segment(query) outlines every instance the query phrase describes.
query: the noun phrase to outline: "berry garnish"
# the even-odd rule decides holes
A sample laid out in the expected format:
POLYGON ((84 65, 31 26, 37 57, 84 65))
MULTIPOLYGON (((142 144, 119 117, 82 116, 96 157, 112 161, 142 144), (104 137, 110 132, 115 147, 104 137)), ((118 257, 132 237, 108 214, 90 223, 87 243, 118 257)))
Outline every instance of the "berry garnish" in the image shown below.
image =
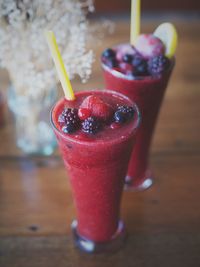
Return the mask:
POLYGON ((101 127, 101 123, 100 122, 97 118, 94 117, 90 117, 88 118, 82 122, 82 130, 87 133, 94 134, 98 132, 101 127))
POLYGON ((135 47, 138 52, 145 58, 148 59, 152 57, 160 55, 164 55, 165 51, 165 47, 162 41, 157 37, 152 34, 140 34, 136 40, 135 47))
POLYGON ((164 55, 160 55, 160 56, 153 57, 153 58, 149 60, 148 65, 149 72, 153 75, 159 74, 163 73, 166 69, 168 69, 170 63, 169 59, 165 56, 164 55))
POLYGON ((116 53, 115 52, 113 49, 109 48, 108 48, 105 50, 104 51, 102 54, 103 57, 111 59, 109 58, 115 58, 116 53))
POLYGON ((124 45, 119 45, 117 48, 116 55, 116 59, 119 61, 123 61, 123 58, 126 54, 134 56, 136 52, 134 47, 129 44, 122 44, 124 45))
POLYGON ((123 57, 123 62, 128 63, 132 63, 133 59, 133 55, 127 54, 126 53, 123 57))
POLYGON ((124 106, 118 106, 118 111, 120 111, 126 114, 129 119, 133 117, 135 112, 134 108, 130 106, 126 106, 122 105, 124 106))
POLYGON ((114 58, 110 58, 106 60, 105 63, 109 68, 114 68, 118 66, 118 61, 114 58))
POLYGON ((112 117, 113 113, 114 112, 112 107, 107 103, 106 103, 100 98, 96 96, 91 95, 84 99, 84 100, 82 103, 80 108, 85 108, 91 110, 91 115, 98 118, 99 119, 105 121, 107 121, 112 117))
POLYGON ((62 127, 62 131, 65 133, 71 133, 75 131, 77 129, 75 128, 73 123, 70 122, 68 123, 62 127))
POLYGON ((80 120, 84 120, 91 116, 91 109, 85 108, 79 108, 78 113, 78 117, 79 115, 80 120))
POLYGON ((126 114, 118 110, 118 112, 117 110, 114 114, 114 120, 119 123, 123 123, 126 122, 127 118, 126 119, 126 114))
POLYGON ((141 76, 148 75, 148 66, 147 61, 140 56, 136 56, 133 60, 132 64, 133 64, 135 68, 133 70, 133 75, 136 76, 141 76))
POLYGON ((132 61, 133 66, 136 67, 143 63, 144 61, 145 63, 145 59, 140 55, 139 54, 135 55, 135 56, 132 61))
POLYGON ((114 115, 114 118, 115 122, 122 123, 123 123, 130 119, 134 116, 135 110, 134 111, 133 107, 127 106, 118 106, 117 110, 114 115))
POLYGON ((60 123, 62 127, 62 131, 66 133, 71 133, 77 130, 80 126, 80 120, 78 116, 78 110, 75 108, 65 108, 61 114, 59 115, 58 122, 60 123))
POLYGON ((122 62, 122 64, 121 62, 119 66, 120 68, 120 72, 123 72, 124 74, 128 74, 133 72, 134 67, 130 64, 128 63, 122 62))
POLYGON ((104 121, 108 121, 111 117, 113 115, 113 111, 112 107, 108 104, 103 102, 102 103, 98 103, 95 105, 93 105, 92 111, 92 115, 104 121))

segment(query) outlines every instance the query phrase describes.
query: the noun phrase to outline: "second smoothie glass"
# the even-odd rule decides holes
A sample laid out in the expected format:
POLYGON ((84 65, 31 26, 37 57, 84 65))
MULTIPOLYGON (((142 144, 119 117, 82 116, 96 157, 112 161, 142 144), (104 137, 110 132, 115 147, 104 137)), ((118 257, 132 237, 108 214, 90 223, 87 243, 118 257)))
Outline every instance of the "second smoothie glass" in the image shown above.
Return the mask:
POLYGON ((111 69, 102 63, 106 88, 110 90, 115 90, 120 93, 124 94, 134 101, 138 106, 140 110, 142 118, 142 122, 137 134, 136 144, 135 144, 129 164, 128 170, 125 181, 125 188, 134 191, 140 191, 144 190, 148 188, 152 185, 153 181, 152 175, 148 165, 149 151, 153 133, 160 108, 164 94, 166 88, 174 65, 174 60, 171 64, 170 69, 163 74, 156 77, 148 76, 144 77, 135 77, 134 79, 123 74, 115 70, 111 69))

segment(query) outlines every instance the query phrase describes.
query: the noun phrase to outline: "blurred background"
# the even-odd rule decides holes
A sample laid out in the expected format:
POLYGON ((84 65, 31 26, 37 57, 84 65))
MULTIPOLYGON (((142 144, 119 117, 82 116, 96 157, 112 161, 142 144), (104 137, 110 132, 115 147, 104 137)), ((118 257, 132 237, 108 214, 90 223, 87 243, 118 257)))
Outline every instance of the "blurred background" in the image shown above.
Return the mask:
MULTIPOLYGON (((145 11, 169 12, 174 12, 179 11, 177 12, 184 11, 198 11, 200 8, 200 1, 194 0, 170 0, 166 1, 154 0, 143 0, 142 3, 142 10, 145 11)), ((107 1, 103 0, 95 0, 96 11, 102 13, 106 13, 110 12, 114 13, 129 12, 130 8, 130 0, 111 0, 107 1)))

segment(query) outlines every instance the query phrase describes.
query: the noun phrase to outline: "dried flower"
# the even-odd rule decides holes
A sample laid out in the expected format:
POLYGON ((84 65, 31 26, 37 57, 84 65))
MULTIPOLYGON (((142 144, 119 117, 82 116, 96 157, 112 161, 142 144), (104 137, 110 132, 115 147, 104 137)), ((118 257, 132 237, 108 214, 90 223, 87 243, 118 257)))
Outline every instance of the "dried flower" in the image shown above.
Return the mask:
POLYGON ((55 76, 55 72, 43 33, 45 29, 50 29, 54 31, 60 49, 70 78, 72 80, 77 73, 84 82, 88 79, 91 73, 91 66, 94 59, 93 50, 86 50, 87 39, 90 33, 89 24, 86 17, 86 13, 94 10, 93 0, 47 0, 43 1, 37 0, 0 0, 0 67, 6 68, 9 72, 12 81, 16 89, 19 94, 28 95, 34 98, 38 97, 54 85, 55 76))

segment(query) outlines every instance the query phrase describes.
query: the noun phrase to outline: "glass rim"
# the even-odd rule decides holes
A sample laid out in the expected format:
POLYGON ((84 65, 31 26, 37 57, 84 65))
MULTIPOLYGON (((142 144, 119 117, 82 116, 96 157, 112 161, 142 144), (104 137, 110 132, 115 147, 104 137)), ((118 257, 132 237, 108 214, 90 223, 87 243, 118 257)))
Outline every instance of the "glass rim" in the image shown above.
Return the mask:
MULTIPOLYGON (((133 126, 127 134, 126 138, 123 137, 125 136, 121 136, 121 138, 117 137, 113 139, 107 139, 106 141, 102 139, 101 140, 95 139, 95 143, 97 144, 114 143, 120 143, 120 141, 124 140, 129 138, 129 136, 135 133, 138 129, 140 125, 141 121, 141 114, 137 105, 137 104, 128 97, 122 94, 112 90, 100 89, 92 90, 83 90, 76 93, 80 93, 101 92, 107 92, 110 94, 114 94, 126 99, 132 104, 137 115, 137 118, 133 124, 133 126)), ((55 132, 64 139, 74 143, 87 145, 92 147, 94 142, 85 140, 80 140, 62 132, 62 131, 57 128, 53 120, 53 116, 52 116, 54 108, 56 107, 57 103, 63 99, 65 98, 61 98, 58 102, 55 103, 51 109, 50 114, 50 122, 55 132)))

